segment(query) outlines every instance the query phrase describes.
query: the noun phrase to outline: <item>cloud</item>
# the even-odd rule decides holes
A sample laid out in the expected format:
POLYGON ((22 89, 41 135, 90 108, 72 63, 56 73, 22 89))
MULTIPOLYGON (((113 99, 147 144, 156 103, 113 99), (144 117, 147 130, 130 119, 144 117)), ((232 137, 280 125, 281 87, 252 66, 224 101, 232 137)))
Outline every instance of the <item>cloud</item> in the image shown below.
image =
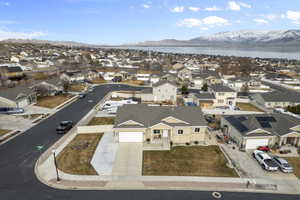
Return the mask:
POLYGON ((211 7, 208 7, 203 10, 207 11, 220 11, 221 9, 215 6, 211 7))
POLYGON ((249 4, 243 2, 239 2, 239 5, 242 7, 247 8, 251 8, 253 7, 249 4))
POLYGON ((242 10, 241 9, 241 7, 247 8, 251 8, 253 7, 249 4, 242 2, 230 1, 229 0, 228 5, 229 10, 238 11, 242 10))
POLYGON ((172 7, 171 12, 178 13, 184 12, 184 7, 182 6, 178 6, 173 8, 172 7))
POLYGON ((187 18, 182 20, 176 23, 180 27, 190 27, 188 28, 195 27, 202 27, 200 28, 205 29, 209 28, 206 26, 212 27, 217 26, 221 26, 228 25, 230 24, 228 20, 227 19, 215 16, 209 16, 201 19, 193 18, 187 18))
POLYGON ((253 21, 259 24, 268 24, 270 23, 266 20, 262 19, 254 19, 253 21))
POLYGON ((6 2, 0 1, 0 6, 9 6, 12 5, 8 2, 6 2))
POLYGON ((151 6, 147 4, 143 4, 143 6, 142 4, 143 8, 147 9, 151 7, 151 6))
POLYGON ((189 11, 190 10, 194 12, 197 12, 201 9, 198 7, 189 7, 189 11))
POLYGON ((299 21, 300 19, 300 12, 296 11, 287 11, 286 14, 286 18, 287 18, 293 21, 299 21))
POLYGON ((230 1, 229 3, 228 1, 228 6, 230 10, 237 11, 239 11, 241 8, 239 4, 234 1, 230 1))
POLYGON ((46 33, 42 32, 15 32, 4 30, 0 30, 0 42, 1 40, 10 39, 31 39, 41 37, 47 35, 46 33))

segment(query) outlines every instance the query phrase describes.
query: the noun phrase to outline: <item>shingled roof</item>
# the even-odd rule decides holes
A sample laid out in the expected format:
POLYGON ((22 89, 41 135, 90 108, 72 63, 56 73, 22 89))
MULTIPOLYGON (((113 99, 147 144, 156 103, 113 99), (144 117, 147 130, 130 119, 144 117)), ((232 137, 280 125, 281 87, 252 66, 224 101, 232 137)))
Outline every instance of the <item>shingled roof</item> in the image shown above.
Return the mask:
POLYGON ((126 125, 119 125, 127 121, 132 120, 141 124, 136 127, 142 128, 146 128, 154 125, 160 123, 164 119, 168 117, 173 117, 182 121, 183 121, 189 124, 181 123, 171 124, 166 122, 162 122, 166 124, 172 126, 176 125, 178 126, 182 125, 187 126, 205 126, 208 124, 204 118, 203 113, 200 108, 191 107, 183 106, 178 107, 164 106, 149 106, 145 104, 137 104, 133 105, 124 105, 118 109, 117 116, 115 122, 114 128, 133 128, 126 125))

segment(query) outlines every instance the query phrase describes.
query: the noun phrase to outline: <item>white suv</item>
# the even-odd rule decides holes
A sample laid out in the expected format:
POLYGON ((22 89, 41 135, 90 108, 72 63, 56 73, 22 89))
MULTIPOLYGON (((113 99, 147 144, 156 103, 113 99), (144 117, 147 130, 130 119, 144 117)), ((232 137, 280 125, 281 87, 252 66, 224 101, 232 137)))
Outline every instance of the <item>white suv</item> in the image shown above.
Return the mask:
POLYGON ((278 166, 267 153, 263 152, 264 151, 255 150, 252 155, 253 155, 253 156, 258 162, 261 166, 262 168, 268 171, 276 171, 278 170, 278 166))

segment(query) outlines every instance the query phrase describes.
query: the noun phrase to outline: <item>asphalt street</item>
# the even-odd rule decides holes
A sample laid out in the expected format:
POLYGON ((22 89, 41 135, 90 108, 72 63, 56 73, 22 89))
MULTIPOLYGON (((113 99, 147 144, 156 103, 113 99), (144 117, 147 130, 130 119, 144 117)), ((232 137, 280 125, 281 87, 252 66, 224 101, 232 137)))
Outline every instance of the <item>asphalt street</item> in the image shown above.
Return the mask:
MULTIPOLYGON (((76 123, 83 117, 111 90, 133 90, 142 89, 128 86, 110 85, 104 85, 96 88, 94 92, 89 94, 83 99, 79 99, 29 130, 4 144, 0 146, 0 200, 77 200, 101 199, 110 200, 137 200, 159 199, 168 200, 166 199, 179 200, 186 199, 193 200, 195 199, 200 200, 213 199, 210 191, 120 191, 76 191, 60 190, 49 187, 39 182, 34 173, 34 167, 37 160, 41 154, 62 136, 55 133, 55 129, 61 120, 71 120, 76 123), (43 145, 43 148, 40 152, 37 147, 43 145)), ((278 199, 283 200, 287 200, 300 199, 300 196, 250 193, 223 192, 221 199, 232 200, 236 200, 240 199, 247 200, 274 200, 278 199)))

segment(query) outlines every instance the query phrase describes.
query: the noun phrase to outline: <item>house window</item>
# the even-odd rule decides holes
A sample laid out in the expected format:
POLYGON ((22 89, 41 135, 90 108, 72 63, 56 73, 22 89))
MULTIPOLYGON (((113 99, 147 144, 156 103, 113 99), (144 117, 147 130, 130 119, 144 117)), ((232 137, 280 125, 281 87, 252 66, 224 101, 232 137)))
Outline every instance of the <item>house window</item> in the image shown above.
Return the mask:
POLYGON ((156 129, 152 131, 154 132, 152 133, 156 134, 160 134, 160 130, 156 129))
POLYGON ((218 103, 224 103, 224 100, 220 99, 219 98, 218 103))
POLYGON ((200 132, 200 128, 195 128, 195 132, 199 133, 200 132))
POLYGON ((183 130, 178 130, 178 134, 181 134, 179 135, 183 134, 183 130))

